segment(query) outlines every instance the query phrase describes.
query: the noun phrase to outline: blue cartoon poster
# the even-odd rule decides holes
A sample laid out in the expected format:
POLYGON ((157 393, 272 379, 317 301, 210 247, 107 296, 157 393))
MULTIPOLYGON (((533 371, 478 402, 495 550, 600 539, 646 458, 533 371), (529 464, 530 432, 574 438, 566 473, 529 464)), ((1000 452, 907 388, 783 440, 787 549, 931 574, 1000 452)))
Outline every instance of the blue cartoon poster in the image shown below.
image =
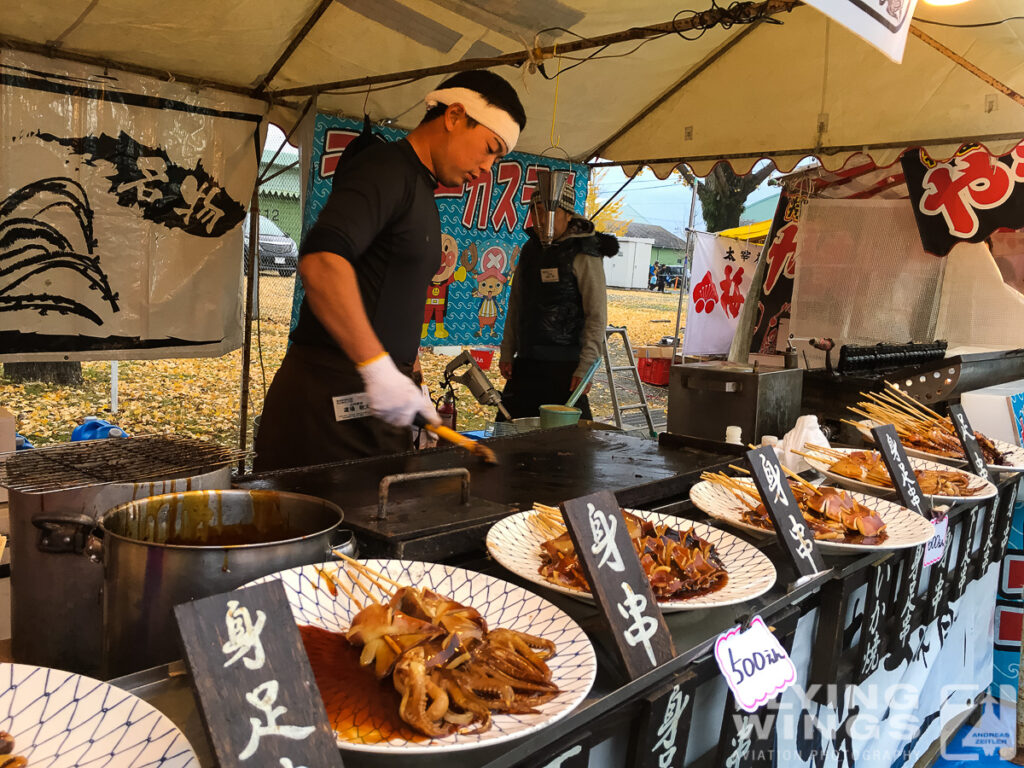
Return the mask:
MULTIPOLYGON (((490 173, 454 188, 439 187, 435 192, 442 227, 442 250, 439 267, 426 293, 421 338, 422 346, 460 345, 485 346, 499 345, 503 334, 510 283, 530 224, 529 199, 540 168, 567 169, 575 189, 578 213, 583 209, 589 176, 588 166, 554 158, 512 152, 495 164, 490 173)), ((348 143, 362 131, 362 121, 319 114, 315 121, 311 168, 304 213, 304 230, 314 223, 329 195, 338 159, 348 143)), ((374 131, 389 141, 400 139, 406 132, 391 128, 375 127, 374 131)), ((297 281, 292 323, 294 328, 301 296, 301 283, 297 281)))

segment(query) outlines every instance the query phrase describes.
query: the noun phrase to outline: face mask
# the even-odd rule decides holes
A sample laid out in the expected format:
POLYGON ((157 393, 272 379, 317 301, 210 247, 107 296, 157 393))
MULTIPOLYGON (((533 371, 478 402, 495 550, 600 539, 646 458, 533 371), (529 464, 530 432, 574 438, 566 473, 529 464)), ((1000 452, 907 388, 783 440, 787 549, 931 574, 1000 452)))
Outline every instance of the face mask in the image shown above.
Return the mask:
POLYGON ((558 207, 568 181, 569 171, 540 169, 537 173, 537 185, 531 199, 531 208, 534 225, 542 243, 548 245, 554 240, 555 222, 554 214, 558 207))

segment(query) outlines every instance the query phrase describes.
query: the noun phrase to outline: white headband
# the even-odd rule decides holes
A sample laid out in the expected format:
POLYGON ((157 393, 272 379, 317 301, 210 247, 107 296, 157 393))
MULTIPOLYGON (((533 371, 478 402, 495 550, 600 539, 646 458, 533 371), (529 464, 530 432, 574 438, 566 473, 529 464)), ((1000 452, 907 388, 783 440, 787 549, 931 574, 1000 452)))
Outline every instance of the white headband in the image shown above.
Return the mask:
POLYGON ((447 106, 458 103, 463 106, 467 115, 499 136, 506 146, 506 152, 511 152, 518 140, 520 129, 518 124, 507 111, 488 102, 479 92, 464 87, 450 87, 431 92, 424 98, 428 109, 440 104, 447 106))

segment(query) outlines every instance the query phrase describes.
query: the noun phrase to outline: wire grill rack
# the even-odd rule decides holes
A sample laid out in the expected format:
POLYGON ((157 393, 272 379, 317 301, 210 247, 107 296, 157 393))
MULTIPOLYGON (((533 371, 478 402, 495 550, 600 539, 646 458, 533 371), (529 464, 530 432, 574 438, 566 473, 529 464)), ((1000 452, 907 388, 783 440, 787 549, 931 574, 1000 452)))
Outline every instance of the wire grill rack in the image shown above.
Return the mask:
POLYGON ((0 479, 0 486, 23 493, 45 493, 113 483, 126 483, 182 477, 223 466, 250 457, 251 452, 221 446, 207 441, 176 435, 143 435, 127 438, 110 438, 68 443, 0 455, 0 479))

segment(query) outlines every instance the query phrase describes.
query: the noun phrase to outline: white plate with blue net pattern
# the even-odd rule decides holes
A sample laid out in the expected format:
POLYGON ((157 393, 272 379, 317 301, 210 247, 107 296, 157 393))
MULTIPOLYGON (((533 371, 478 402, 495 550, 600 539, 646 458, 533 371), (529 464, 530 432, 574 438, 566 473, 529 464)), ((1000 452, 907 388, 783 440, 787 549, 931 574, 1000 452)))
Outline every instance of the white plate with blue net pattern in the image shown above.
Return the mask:
MULTIPOLYGON (((875 511, 886 525, 887 538, 878 544, 849 543, 817 539, 817 546, 824 554, 857 556, 872 550, 889 550, 915 547, 926 543, 934 536, 934 530, 930 522, 917 513, 890 501, 851 491, 845 491, 857 502, 875 511)), ((736 496, 723 486, 709 481, 700 481, 690 489, 689 496, 695 506, 716 519, 760 536, 775 537, 774 529, 766 529, 748 522, 744 516, 747 508, 736 496)), ((735 481, 757 492, 752 481, 738 477, 735 481)))
MULTIPOLYGON (((1024 448, 997 439, 989 438, 997 450, 1002 453, 1005 464, 988 464, 987 469, 992 473, 1013 473, 1024 472, 1024 448)), ((964 459, 940 455, 909 446, 903 442, 904 449, 908 456, 939 462, 958 468, 967 467, 964 459)), ((853 424, 867 440, 874 442, 874 437, 871 431, 873 427, 879 426, 879 422, 868 419, 862 419, 853 424)))
MULTIPOLYGON (((722 588, 710 593, 678 599, 659 600, 659 606, 663 612, 677 612, 736 604, 748 601, 768 591, 775 584, 777 573, 769 558, 754 546, 723 530, 677 517, 640 510, 627 510, 631 514, 678 531, 686 531, 692 526, 695 534, 714 545, 728 573, 728 580, 722 588)), ((588 602, 594 602, 590 592, 566 587, 549 581, 538 572, 542 565, 541 544, 550 537, 532 523, 532 518, 539 513, 533 509, 508 516, 494 524, 488 533, 486 543, 491 556, 507 569, 539 586, 588 602)))
MULTIPOLYGON (((556 654, 547 661, 552 680, 561 690, 555 698, 537 707, 538 714, 494 714, 488 731, 476 734, 458 734, 417 743, 398 737, 372 743, 336 734, 338 746, 344 750, 389 754, 428 754, 490 746, 515 739, 536 731, 566 716, 582 702, 592 687, 596 673, 595 652, 585 633, 568 615, 541 597, 520 587, 488 575, 444 565, 403 560, 364 560, 364 565, 403 585, 427 588, 479 611, 491 629, 502 627, 541 637, 556 643, 556 654)), ((333 595, 323 573, 334 575, 340 566, 337 561, 282 571, 252 582, 248 586, 276 579, 283 583, 297 624, 314 626, 335 632, 346 632, 359 609, 342 590, 333 595)), ((388 599, 379 585, 369 584, 369 588, 383 603, 388 599)))
POLYGON ((166 716, 141 699, 126 691, 95 679, 60 670, 28 665, 0 663, 0 728, 14 737, 13 755, 24 756, 30 768, 78 768, 104 766, 123 768, 199 768, 200 764, 184 735, 166 716))

